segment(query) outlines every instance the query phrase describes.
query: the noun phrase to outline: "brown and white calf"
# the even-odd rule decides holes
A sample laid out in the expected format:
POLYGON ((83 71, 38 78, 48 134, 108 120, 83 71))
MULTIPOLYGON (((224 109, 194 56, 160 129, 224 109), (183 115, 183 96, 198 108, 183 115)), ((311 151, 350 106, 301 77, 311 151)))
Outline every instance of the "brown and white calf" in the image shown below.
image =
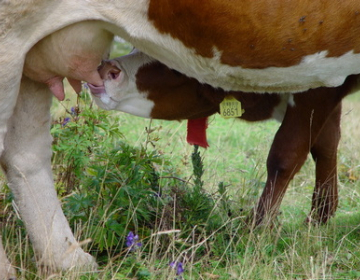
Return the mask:
POLYGON ((247 121, 258 121, 275 118, 282 122, 281 126, 276 134, 267 159, 267 181, 256 210, 255 224, 260 224, 266 218, 272 218, 276 213, 290 181, 303 165, 310 152, 316 164, 316 180, 311 209, 308 219, 314 222, 325 223, 335 212, 338 203, 336 158, 340 132, 341 99, 357 87, 359 76, 351 76, 346 79, 343 85, 335 88, 316 88, 300 94, 264 94, 248 93, 237 91, 226 91, 203 84, 176 71, 138 51, 134 50, 131 54, 103 63, 99 70, 100 75, 104 80, 104 86, 99 87, 89 84, 90 89, 96 102, 101 108, 118 110, 143 117, 170 120, 194 119, 207 117, 219 111, 219 105, 226 97, 231 96, 240 101, 244 112, 240 118, 247 121))
MULTIPOLYGON (((96 69, 104 45, 99 44, 98 38, 108 38, 109 33, 120 36, 140 50, 170 67, 211 86, 228 90, 283 93, 304 92, 311 88, 341 86, 348 75, 360 74, 360 2, 351 0, 330 0, 326 1, 300 0, 214 0, 202 1, 180 0, 125 0, 109 1, 87 0, 2 0, 0 6, 0 159, 15 197, 16 203, 21 204, 20 213, 30 234, 40 264, 60 269, 94 263, 82 250, 69 251, 75 239, 62 212, 54 190, 50 164, 51 156, 49 126, 49 110, 52 91, 59 99, 63 98, 61 80, 63 76, 69 79, 78 91, 79 79, 98 84, 96 69), (48 47, 37 43, 59 31, 71 41, 48 41, 48 47), (24 68, 27 52, 36 49, 46 51, 34 60, 28 59, 24 68), (90 21, 96 22, 90 30, 81 28, 81 24, 90 21), (90 60, 84 60, 81 50, 90 60), (65 27, 70 27, 67 31, 61 32, 65 27), (60 70, 56 64, 62 65, 60 70)), ((7 279, 10 274, 6 272, 7 264, 4 251, 0 245, 0 278, 7 279)), ((325 105, 333 99, 324 93, 320 102, 325 105)))

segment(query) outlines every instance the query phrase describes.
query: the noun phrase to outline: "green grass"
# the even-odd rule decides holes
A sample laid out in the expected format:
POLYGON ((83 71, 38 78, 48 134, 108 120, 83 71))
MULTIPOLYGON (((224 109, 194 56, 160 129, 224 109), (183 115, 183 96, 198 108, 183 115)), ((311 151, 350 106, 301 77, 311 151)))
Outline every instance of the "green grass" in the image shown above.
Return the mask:
MULTIPOLYGON (((339 151, 340 200, 337 214, 328 225, 319 227, 307 227, 303 222, 310 208, 314 179, 314 165, 310 158, 291 183, 281 206, 281 213, 273 230, 257 228, 253 233, 236 225, 236 219, 242 219, 242 212, 237 212, 239 216, 224 222, 227 239, 220 242, 216 238, 217 232, 203 233, 191 240, 191 234, 187 237, 192 243, 180 249, 178 244, 186 243, 186 238, 171 233, 167 236, 170 243, 168 253, 185 261, 184 279, 360 279, 360 215, 358 211, 360 199, 359 190, 359 145, 358 140, 360 116, 356 109, 360 104, 359 98, 356 94, 344 101, 342 130, 343 134, 339 151), (215 246, 206 251, 201 245, 208 240, 212 240, 207 246, 215 246), (201 258, 194 252, 204 249, 204 254, 201 258)), ((225 120, 218 116, 210 118, 208 133, 210 148, 200 150, 204 159, 205 173, 203 178, 206 190, 210 193, 216 193, 218 182, 226 181, 229 198, 234 209, 252 207, 256 202, 266 179, 266 168, 265 163, 269 147, 279 124, 274 121, 250 124, 236 120, 225 120)), ((145 147, 149 150, 155 150, 171 161, 177 172, 184 180, 191 181, 192 168, 190 159, 193 148, 186 143, 186 122, 150 121, 118 112, 114 112, 126 142, 132 145, 145 147)), ((156 237, 143 236, 147 243, 151 245, 152 250, 140 253, 129 258, 108 262, 97 276, 101 279, 136 279, 133 270, 142 271, 148 276, 139 279, 175 279, 174 272, 169 269, 169 254, 156 254, 159 245, 156 237)))
MULTIPOLYGON (((118 112, 100 113, 94 104, 94 119, 78 124, 76 132, 91 140, 91 156, 83 155, 89 150, 87 146, 77 151, 85 166, 74 169, 58 150, 56 155, 55 174, 67 166, 81 173, 75 181, 72 177, 68 187, 63 181, 57 181, 59 196, 80 240, 93 236, 93 243, 88 244, 86 249, 92 252, 100 264, 99 273, 74 276, 70 273, 42 277, 37 272, 30 243, 20 220, 11 205, 11 195, 5 190, 5 207, 1 221, 8 226, 3 228, 3 238, 9 257, 18 267, 19 279, 181 279, 169 265, 171 261, 182 261, 185 269, 183 279, 360 279, 360 167, 359 163, 360 139, 360 94, 349 96, 344 102, 341 142, 338 155, 340 199, 337 214, 327 225, 319 227, 307 226, 303 222, 310 209, 314 178, 314 165, 309 158, 290 185, 281 206, 281 213, 272 229, 260 228, 251 231, 243 227, 244 209, 249 209, 255 205, 266 180, 266 160, 268 151, 279 124, 275 121, 251 123, 235 120, 226 120, 216 116, 210 118, 207 132, 210 148, 201 150, 204 166, 204 193, 194 194, 193 168, 191 162, 193 147, 186 144, 186 122, 151 121, 118 112), (85 189, 90 179, 92 186, 99 186, 101 193, 122 188, 125 181, 129 178, 137 179, 133 172, 140 165, 146 174, 156 171, 160 184, 166 193, 163 198, 164 208, 147 199, 147 194, 125 201, 120 205, 111 205, 117 200, 104 196, 97 196, 94 203, 90 192, 96 189, 85 189), (129 145, 124 151, 135 158, 126 164, 133 164, 134 168, 122 168, 123 164, 115 160, 116 153, 107 157, 100 149, 120 147, 111 135, 94 127, 90 128, 92 122, 96 123, 98 114, 107 120, 102 123, 111 128, 118 127, 123 136, 115 136, 129 145), (116 236, 118 242, 114 244, 105 243, 100 246, 95 233, 99 232, 98 224, 102 224, 101 229, 115 226, 124 236, 116 236), (125 236, 129 230, 136 230, 143 245, 138 251, 129 252, 123 246, 125 236), (140 211, 150 203, 159 223, 152 227, 142 225, 141 219, 146 220, 146 213, 140 211), (94 204, 81 220, 76 218, 78 202, 94 204), (203 209, 214 211, 206 221, 191 216, 197 210, 196 215, 201 216, 203 205, 195 202, 211 203, 209 207, 203 209), (120 223, 119 212, 109 213, 115 208, 124 208, 129 201, 135 204, 127 206, 125 223, 120 223), (114 177, 99 174, 103 162, 114 177), (229 217, 222 212, 223 208, 231 209, 233 214, 229 217), (224 194, 218 189, 219 181, 226 186, 224 194), (148 155, 139 152, 143 148, 148 155), (154 160, 151 165, 147 158, 154 160), (191 224, 198 219, 198 224, 191 224)), ((76 103, 73 93, 68 93, 68 100, 59 105, 56 101, 53 108, 54 121, 68 117, 67 111, 76 103)), ((133 183, 133 190, 148 191, 141 189, 142 181, 133 183)), ((116 240, 111 237, 104 237, 103 240, 116 240)), ((62 137, 71 137, 71 131, 62 137)), ((66 133, 60 128, 56 132, 66 133)), ((124 52, 121 47, 116 53, 124 52)), ((67 152, 69 147, 61 146, 67 152)))

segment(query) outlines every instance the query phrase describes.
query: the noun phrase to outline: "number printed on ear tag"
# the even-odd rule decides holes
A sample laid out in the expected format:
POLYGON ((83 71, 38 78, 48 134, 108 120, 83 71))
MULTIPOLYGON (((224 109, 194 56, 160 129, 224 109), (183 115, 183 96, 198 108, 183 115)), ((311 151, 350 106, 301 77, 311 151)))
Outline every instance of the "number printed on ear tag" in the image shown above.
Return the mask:
POLYGON ((220 104, 220 115, 225 118, 231 118, 240 117, 244 112, 241 107, 241 102, 236 99, 232 96, 227 96, 220 104))

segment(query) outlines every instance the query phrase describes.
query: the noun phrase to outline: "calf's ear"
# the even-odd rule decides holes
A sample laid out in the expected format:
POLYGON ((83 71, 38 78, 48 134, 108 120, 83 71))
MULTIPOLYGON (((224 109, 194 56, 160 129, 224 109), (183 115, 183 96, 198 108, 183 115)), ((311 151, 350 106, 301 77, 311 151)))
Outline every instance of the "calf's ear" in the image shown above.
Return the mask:
POLYGON ((100 75, 101 79, 105 80, 109 80, 116 79, 119 77, 121 70, 116 64, 115 61, 111 60, 109 61, 103 61, 101 65, 98 67, 98 71, 100 75))

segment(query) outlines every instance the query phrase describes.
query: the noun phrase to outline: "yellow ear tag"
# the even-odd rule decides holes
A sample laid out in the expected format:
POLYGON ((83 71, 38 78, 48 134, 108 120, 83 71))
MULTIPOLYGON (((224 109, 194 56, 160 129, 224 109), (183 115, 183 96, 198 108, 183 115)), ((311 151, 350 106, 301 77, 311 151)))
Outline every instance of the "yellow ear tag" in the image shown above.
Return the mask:
POLYGON ((244 112, 244 110, 242 110, 241 103, 241 102, 236 99, 232 96, 228 96, 224 98, 224 99, 220 104, 220 115, 225 118, 231 118, 240 117, 244 112))

